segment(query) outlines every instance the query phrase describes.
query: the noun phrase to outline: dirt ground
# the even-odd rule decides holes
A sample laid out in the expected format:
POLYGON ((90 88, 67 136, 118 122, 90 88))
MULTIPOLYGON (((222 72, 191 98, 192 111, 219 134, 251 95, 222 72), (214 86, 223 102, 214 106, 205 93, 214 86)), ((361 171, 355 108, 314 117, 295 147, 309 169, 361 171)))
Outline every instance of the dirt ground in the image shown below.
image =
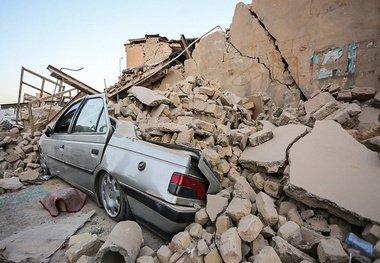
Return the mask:
MULTIPOLYGON (((0 241, 18 232, 54 219, 48 212, 39 202, 45 195, 55 189, 70 187, 67 183, 58 178, 54 178, 39 185, 30 185, 22 189, 0 195, 0 241)), ((113 228, 117 223, 108 217, 103 208, 98 207, 92 199, 88 198, 81 212, 86 213, 94 209, 97 210, 90 220, 74 234, 79 234, 88 232, 93 234, 97 234, 100 240, 105 241, 113 228)), ((144 245, 148 246, 156 251, 161 247, 159 246, 168 243, 156 235, 146 228, 141 225, 144 241, 144 245)), ((50 262, 68 262, 64 256, 67 248, 59 249, 50 257, 50 262)), ((66 218, 70 217, 73 213, 61 212, 57 217, 66 218)))

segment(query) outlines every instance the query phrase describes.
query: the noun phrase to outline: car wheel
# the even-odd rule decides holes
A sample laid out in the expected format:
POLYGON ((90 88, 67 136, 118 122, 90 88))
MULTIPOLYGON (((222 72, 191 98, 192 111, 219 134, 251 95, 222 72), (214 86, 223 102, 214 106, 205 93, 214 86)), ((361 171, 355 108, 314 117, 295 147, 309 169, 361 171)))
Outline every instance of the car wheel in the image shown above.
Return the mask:
POLYGON ((105 210, 109 217, 116 221, 122 221, 120 220, 130 219, 131 215, 127 200, 125 195, 121 189, 119 184, 115 178, 111 175, 105 172, 100 178, 99 191, 99 195, 103 206, 105 210))
POLYGON ((40 165, 42 169, 43 174, 46 175, 50 175, 50 171, 47 165, 46 160, 46 156, 44 152, 43 154, 41 147, 39 147, 39 157, 40 165))

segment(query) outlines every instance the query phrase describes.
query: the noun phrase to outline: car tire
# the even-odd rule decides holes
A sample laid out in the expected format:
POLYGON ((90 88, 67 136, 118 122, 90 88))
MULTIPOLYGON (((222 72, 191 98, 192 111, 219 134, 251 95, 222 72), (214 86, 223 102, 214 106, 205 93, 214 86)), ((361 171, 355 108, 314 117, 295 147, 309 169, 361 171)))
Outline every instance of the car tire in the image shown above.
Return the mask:
POLYGON ((41 148, 42 147, 39 147, 39 152, 38 150, 39 156, 40 165, 42 169, 43 175, 50 175, 50 171, 47 165, 46 158, 45 152, 44 154, 41 148))
POLYGON ((105 173, 100 176, 99 180, 99 197, 104 209, 109 217, 116 221, 128 220, 132 218, 131 213, 126 195, 123 192, 117 180, 111 175, 107 173, 105 173))

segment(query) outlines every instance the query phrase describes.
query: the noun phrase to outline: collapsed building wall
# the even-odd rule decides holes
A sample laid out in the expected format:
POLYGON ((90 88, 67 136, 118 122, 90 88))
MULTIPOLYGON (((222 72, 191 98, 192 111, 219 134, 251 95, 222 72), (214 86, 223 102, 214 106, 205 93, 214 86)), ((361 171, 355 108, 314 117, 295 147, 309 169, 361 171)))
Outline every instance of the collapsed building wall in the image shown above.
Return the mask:
POLYGON ((349 0, 331 1, 283 1, 279 2, 258 0, 249 5, 241 3, 237 4, 230 30, 227 35, 215 33, 201 40, 199 44, 193 53, 193 59, 185 61, 186 72, 190 75, 196 75, 213 80, 218 80, 219 84, 223 89, 232 91, 241 96, 246 96, 265 91, 278 106, 283 106, 283 95, 290 89, 299 89, 301 98, 309 98, 312 93, 322 86, 328 83, 337 83, 344 89, 348 89, 353 86, 370 86, 380 90, 379 79, 380 75, 379 22, 380 16, 378 10, 380 6, 380 2, 375 0, 369 1, 353 1, 349 0))

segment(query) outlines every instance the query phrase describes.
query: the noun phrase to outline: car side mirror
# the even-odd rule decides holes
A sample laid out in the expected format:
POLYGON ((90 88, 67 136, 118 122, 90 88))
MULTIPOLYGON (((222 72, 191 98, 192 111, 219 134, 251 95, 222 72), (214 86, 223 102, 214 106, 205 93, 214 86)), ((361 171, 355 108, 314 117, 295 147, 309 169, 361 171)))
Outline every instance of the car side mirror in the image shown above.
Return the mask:
POLYGON ((48 125, 45 131, 45 135, 48 137, 52 137, 51 136, 53 133, 53 131, 51 127, 49 126, 48 125))

